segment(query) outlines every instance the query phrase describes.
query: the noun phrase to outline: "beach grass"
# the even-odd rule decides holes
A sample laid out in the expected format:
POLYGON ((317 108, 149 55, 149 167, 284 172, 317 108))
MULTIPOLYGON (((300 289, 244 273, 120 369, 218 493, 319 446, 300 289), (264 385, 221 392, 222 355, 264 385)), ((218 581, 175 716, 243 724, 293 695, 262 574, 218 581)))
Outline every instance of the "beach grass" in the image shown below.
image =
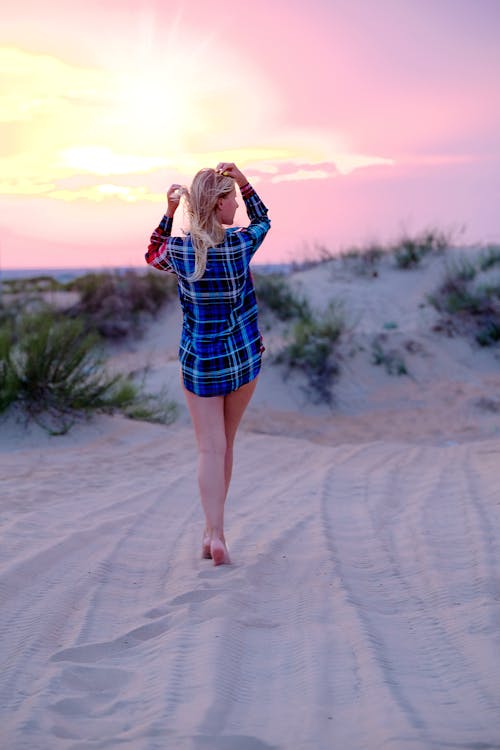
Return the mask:
POLYGON ((299 370, 306 376, 308 395, 313 402, 331 404, 333 400, 332 384, 340 369, 340 359, 338 345, 341 335, 346 327, 345 317, 341 306, 332 301, 323 313, 314 313, 310 309, 295 320, 285 344, 275 358, 278 363, 285 366, 287 372, 294 370, 299 370))
POLYGON ((305 317, 310 314, 309 304, 307 300, 293 289, 283 274, 254 274, 254 281, 256 294, 259 304, 267 308, 281 321, 288 321, 296 318, 305 317))
POLYGON ((427 229, 420 233, 413 236, 403 236, 400 240, 393 244, 390 250, 394 258, 397 267, 404 270, 417 267, 426 256, 430 254, 441 254, 452 245, 452 239, 450 234, 436 229, 427 229))
POLYGON ((5 320, 0 328, 0 414, 13 407, 28 420, 33 420, 53 435, 65 434, 79 420, 96 412, 121 412, 128 416, 167 423, 175 417, 174 405, 163 397, 156 400, 122 375, 109 375, 106 369, 104 351, 101 339, 94 333, 88 333, 84 320, 44 310, 34 313, 28 313, 15 319, 5 320))
POLYGON ((461 334, 471 337, 482 347, 492 346, 500 342, 500 280, 490 273, 500 261, 500 255, 495 250, 479 256, 476 261, 464 256, 460 256, 447 265, 444 277, 435 291, 428 296, 428 300, 440 314, 440 321, 437 327, 445 330, 452 335, 461 334))
POLYGON ((340 261, 346 268, 360 275, 377 276, 378 265, 384 258, 389 257, 393 258, 397 268, 405 270, 418 267, 428 254, 437 255, 442 254, 453 245, 453 232, 431 227, 412 234, 405 233, 393 241, 385 242, 370 241, 364 245, 349 247, 339 252, 333 250, 322 244, 317 244, 311 249, 306 250, 303 259, 292 262, 292 271, 303 271, 325 263, 340 261))

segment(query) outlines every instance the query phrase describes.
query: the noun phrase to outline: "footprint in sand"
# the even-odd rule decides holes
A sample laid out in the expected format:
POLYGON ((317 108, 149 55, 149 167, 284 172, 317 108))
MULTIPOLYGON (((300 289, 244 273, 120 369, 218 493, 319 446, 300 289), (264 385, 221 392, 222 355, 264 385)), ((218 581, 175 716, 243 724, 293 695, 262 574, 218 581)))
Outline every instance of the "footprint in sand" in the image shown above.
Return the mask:
POLYGON ((77 663, 92 663, 119 653, 129 649, 135 648, 140 643, 159 637, 169 629, 170 625, 168 616, 162 619, 139 627, 111 641, 101 643, 89 644, 61 650, 51 656, 50 661, 56 662, 63 661, 69 661, 77 663))

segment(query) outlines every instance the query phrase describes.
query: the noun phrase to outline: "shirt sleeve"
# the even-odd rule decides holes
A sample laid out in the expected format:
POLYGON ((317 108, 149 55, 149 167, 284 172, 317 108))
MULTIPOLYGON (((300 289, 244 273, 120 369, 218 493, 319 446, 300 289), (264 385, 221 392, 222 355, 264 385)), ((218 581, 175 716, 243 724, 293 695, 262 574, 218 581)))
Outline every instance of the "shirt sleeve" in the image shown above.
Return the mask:
POLYGON ((171 234, 173 222, 173 218, 164 215, 160 223, 151 236, 147 252, 145 256, 146 262, 159 270, 163 270, 169 272, 175 272, 169 256, 168 238, 171 234))
POLYGON ((241 192, 250 222, 249 226, 238 231, 240 237, 250 243, 250 255, 252 256, 262 243, 271 225, 268 215, 268 210, 251 185, 247 184, 241 188, 241 192))

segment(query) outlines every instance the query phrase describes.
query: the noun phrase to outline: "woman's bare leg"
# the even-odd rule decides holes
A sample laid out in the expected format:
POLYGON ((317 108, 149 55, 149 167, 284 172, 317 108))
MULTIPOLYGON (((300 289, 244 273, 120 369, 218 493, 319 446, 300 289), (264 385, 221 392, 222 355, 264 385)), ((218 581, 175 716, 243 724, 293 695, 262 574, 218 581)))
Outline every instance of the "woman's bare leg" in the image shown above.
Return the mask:
POLYGON ((242 417, 251 399, 257 384, 257 378, 224 397, 224 419, 226 442, 225 467, 225 497, 226 499, 231 479, 233 463, 233 449, 236 433, 242 417))
POLYGON ((210 551, 216 565, 229 560, 225 546, 224 531, 225 474, 224 469, 226 443, 224 421, 224 397, 200 397, 184 389, 186 401, 191 415, 198 446, 198 478, 201 501, 206 520, 206 535, 210 542, 210 551))
POLYGON ((256 387, 256 379, 224 397, 200 397, 184 389, 186 400, 191 416, 198 445, 199 459, 198 476, 201 500, 206 520, 206 525, 203 537, 202 555, 207 558, 212 557, 216 565, 229 561, 224 534, 224 506, 232 474, 234 440, 240 421, 256 387))

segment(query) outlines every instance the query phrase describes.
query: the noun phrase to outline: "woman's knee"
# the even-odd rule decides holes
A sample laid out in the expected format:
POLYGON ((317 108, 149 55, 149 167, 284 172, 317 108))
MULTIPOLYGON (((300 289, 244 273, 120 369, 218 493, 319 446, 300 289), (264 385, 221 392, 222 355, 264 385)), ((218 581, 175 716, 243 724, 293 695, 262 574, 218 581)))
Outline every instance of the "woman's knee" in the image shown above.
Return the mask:
POLYGON ((200 437, 198 444, 198 448, 200 453, 216 456, 225 456, 227 452, 227 441, 224 433, 218 434, 211 433, 211 435, 200 437))

